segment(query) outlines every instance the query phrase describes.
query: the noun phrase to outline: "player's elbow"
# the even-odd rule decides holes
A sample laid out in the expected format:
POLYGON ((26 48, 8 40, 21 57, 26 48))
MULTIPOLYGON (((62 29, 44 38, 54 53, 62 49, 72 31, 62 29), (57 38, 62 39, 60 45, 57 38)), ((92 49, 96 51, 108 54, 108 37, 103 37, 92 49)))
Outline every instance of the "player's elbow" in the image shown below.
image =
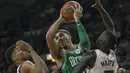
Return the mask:
POLYGON ((32 71, 35 73, 43 73, 42 66, 42 64, 38 63, 40 64, 36 64, 35 66, 35 69, 32 71))
POLYGON ((46 37, 46 41, 49 49, 51 49, 52 44, 53 40, 53 39, 52 35, 47 34, 46 37))
POLYGON ((87 41, 82 41, 84 42, 80 43, 82 47, 83 46, 85 48, 90 49, 91 45, 91 43, 87 41))
POLYGON ((51 33, 47 33, 46 36, 46 40, 49 40, 54 38, 52 34, 51 33))

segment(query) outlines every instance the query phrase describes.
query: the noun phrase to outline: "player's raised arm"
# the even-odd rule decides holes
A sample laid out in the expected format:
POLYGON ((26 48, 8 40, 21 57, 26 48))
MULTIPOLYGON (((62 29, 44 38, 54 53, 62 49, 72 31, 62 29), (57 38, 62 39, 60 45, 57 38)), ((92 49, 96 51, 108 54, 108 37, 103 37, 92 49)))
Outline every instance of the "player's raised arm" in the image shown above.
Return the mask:
MULTIPOLYGON (((40 68, 42 73, 49 73, 49 71, 45 63, 40 57, 33 49, 32 51, 31 49, 30 54, 35 64, 35 68, 37 68, 39 66, 40 66, 39 69, 40 68), (37 65, 38 66, 36 66, 36 65, 37 65)), ((35 70, 37 69, 33 69, 35 70)), ((36 73, 38 73, 37 71, 36 73)))
POLYGON ((87 33, 85 29, 81 23, 80 20, 79 20, 82 15, 82 11, 83 9, 79 4, 75 4, 75 8, 73 7, 72 7, 74 10, 74 17, 77 28, 78 33, 80 42, 80 44, 83 50, 90 49, 90 45, 91 46, 89 38, 87 33))
POLYGON ((108 31, 110 31, 116 36, 114 23, 113 22, 111 18, 107 12, 103 7, 100 1, 101 0, 95 0, 95 4, 91 6, 97 9, 101 15, 104 22, 105 26, 106 27, 108 31))
POLYGON ((55 36, 56 33, 58 29, 63 22, 63 19, 60 13, 60 17, 56 20, 54 24, 53 23, 47 32, 46 37, 46 39, 48 47, 50 50, 50 52, 53 58, 56 59, 59 55, 59 50, 58 46, 55 42, 54 40, 55 36))
POLYGON ((24 64, 21 65, 20 72, 23 73, 49 73, 49 71, 45 63, 36 52, 32 49, 31 45, 30 45, 27 43, 23 41, 19 41, 15 43, 17 44, 15 45, 19 45, 20 49, 24 51, 28 51, 34 63, 35 64, 32 64, 26 61, 22 63, 24 64))

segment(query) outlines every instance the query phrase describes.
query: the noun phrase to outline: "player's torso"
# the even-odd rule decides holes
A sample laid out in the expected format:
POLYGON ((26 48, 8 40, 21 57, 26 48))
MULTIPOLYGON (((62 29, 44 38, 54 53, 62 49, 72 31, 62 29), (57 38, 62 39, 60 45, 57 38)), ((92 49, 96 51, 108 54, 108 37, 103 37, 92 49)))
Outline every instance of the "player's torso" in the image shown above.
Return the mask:
MULTIPOLYGON (((74 69, 82 59, 83 54, 84 54, 81 48, 76 45, 74 50, 73 51, 63 50, 65 55, 66 55, 64 61, 64 62, 61 69, 62 71, 62 73, 72 73, 72 72, 74 69)), ((85 71, 84 73, 86 73, 85 71)))
POLYGON ((110 54, 108 55, 104 53, 99 50, 95 50, 97 55, 97 56, 94 67, 90 70, 90 73, 115 73, 118 67, 117 61, 116 60, 116 56, 114 52, 114 51, 111 50, 110 54))

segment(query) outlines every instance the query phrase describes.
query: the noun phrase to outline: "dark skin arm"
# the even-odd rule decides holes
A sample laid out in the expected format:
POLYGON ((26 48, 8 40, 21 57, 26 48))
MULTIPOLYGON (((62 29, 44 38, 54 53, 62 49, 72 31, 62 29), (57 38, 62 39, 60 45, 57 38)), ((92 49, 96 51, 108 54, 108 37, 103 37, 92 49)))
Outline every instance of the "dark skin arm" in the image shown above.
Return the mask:
POLYGON ((116 36, 115 27, 115 26, 111 18, 107 12, 103 7, 100 1, 101 0, 95 0, 95 4, 91 6, 97 9, 101 15, 102 18, 106 28, 107 28, 107 30, 111 32, 116 36))
POLYGON ((57 65, 53 65, 55 66, 52 66, 52 73, 60 73, 60 70, 57 65))
POLYGON ((87 54, 84 56, 83 57, 81 62, 77 65, 72 73, 82 73, 83 69, 84 71, 86 67, 87 69, 88 65, 90 68, 93 68, 94 65, 96 60, 96 52, 95 51, 89 52, 91 51, 87 51, 87 54))

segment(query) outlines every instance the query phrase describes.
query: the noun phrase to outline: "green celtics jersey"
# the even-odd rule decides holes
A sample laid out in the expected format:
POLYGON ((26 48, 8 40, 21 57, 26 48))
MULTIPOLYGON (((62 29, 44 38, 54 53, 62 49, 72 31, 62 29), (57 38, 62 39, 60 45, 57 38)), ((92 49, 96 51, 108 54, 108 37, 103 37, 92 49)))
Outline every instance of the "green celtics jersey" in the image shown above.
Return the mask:
MULTIPOLYGON (((78 64, 78 62, 79 64, 82 59, 82 55, 84 54, 81 48, 79 47, 77 46, 79 45, 75 45, 74 44, 75 48, 73 51, 65 50, 63 48, 63 51, 65 55, 64 63, 63 64, 61 69, 62 73, 72 73, 74 69, 78 64)), ((87 73, 85 70, 83 73, 87 73)))

